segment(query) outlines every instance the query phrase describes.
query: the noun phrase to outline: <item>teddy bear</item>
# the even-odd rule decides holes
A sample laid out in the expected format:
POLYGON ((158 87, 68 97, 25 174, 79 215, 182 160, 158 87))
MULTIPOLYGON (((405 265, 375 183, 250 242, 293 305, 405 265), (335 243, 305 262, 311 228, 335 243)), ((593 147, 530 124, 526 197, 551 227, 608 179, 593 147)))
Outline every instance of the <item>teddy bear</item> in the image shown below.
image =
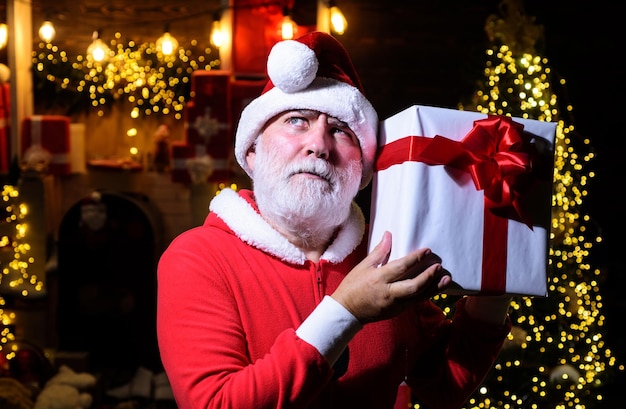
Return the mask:
POLYGON ((90 407, 93 402, 93 396, 87 390, 96 384, 96 377, 89 373, 84 372, 80 373, 76 372, 67 366, 62 364, 59 369, 57 374, 48 380, 39 394, 36 399, 33 409, 86 409, 90 407))

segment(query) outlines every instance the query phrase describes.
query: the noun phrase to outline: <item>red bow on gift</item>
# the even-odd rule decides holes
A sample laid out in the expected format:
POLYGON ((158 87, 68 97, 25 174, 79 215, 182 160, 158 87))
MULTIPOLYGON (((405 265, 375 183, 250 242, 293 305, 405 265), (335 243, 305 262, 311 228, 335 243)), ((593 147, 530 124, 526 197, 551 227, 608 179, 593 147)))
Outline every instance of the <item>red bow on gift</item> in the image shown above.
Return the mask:
POLYGON ((484 190, 485 206, 493 213, 506 217, 522 221, 532 230, 532 220, 521 204, 519 188, 523 185, 518 177, 530 173, 532 167, 530 157, 528 140, 524 139, 523 125, 515 122, 510 117, 491 115, 484 119, 474 121, 473 129, 459 142, 437 135, 432 138, 413 136, 406 137, 383 146, 377 158, 376 169, 379 171, 405 161, 416 161, 431 165, 444 165, 468 172, 471 176, 477 190, 484 190))

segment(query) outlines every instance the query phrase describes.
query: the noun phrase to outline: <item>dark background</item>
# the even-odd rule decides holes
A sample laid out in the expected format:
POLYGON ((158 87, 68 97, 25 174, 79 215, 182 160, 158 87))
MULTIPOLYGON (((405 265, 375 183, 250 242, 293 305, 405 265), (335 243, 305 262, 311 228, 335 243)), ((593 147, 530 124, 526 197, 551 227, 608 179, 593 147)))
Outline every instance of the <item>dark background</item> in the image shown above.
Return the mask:
MULTIPOLYGON (((557 92, 561 107, 570 104, 573 110, 559 113, 568 125, 574 125, 577 138, 588 138, 595 156, 585 169, 595 175, 587 186, 588 195, 583 201, 582 212, 590 216, 589 227, 599 232, 602 242, 594 245, 586 262, 591 262, 592 270, 601 269, 600 287, 606 324, 604 328, 607 342, 620 362, 626 362, 626 341, 622 335, 626 302, 623 295, 626 287, 626 263, 622 257, 626 219, 622 188, 626 174, 624 160, 626 133, 621 123, 626 113, 624 63, 624 24, 615 3, 603 0, 583 4, 564 0, 525 0, 522 11, 544 29, 544 40, 537 43, 537 54, 547 58, 553 75, 552 86, 559 78, 567 81, 557 92)), ((349 22, 348 31, 339 38, 349 51, 361 76, 367 95, 379 112, 381 118, 385 118, 413 104, 433 105, 453 108, 470 97, 484 78, 482 72, 486 62, 485 51, 490 45, 484 26, 490 14, 499 14, 503 1, 416 1, 384 2, 372 0, 351 1, 343 0, 340 4, 349 22)), ((614 398, 623 403, 606 407, 626 407, 626 401, 620 388, 626 381, 623 373, 615 385, 614 398)), ((594 237, 592 232, 585 239, 594 237)))
MULTIPOLYGON (((626 110, 623 95, 626 90, 620 54, 625 50, 623 30, 619 30, 618 14, 613 3, 601 0, 582 6, 570 1, 531 1, 524 2, 525 12, 544 28, 544 43, 537 43, 537 54, 545 56, 555 78, 565 78, 566 84, 556 95, 573 107, 572 113, 560 112, 567 124, 572 124, 581 136, 589 139, 598 157, 588 165, 597 175, 589 185, 589 195, 585 200, 584 207, 600 227, 605 243, 593 249, 593 259, 599 265, 611 269, 614 276, 625 276, 624 264, 619 255, 626 219, 622 212, 619 187, 626 173, 623 169, 622 153, 626 145, 626 133, 618 122, 626 110)), ((452 107, 465 100, 475 91, 477 81, 483 81, 482 72, 485 62, 484 50, 490 45, 483 26, 488 16, 499 11, 500 1, 405 2, 404 7, 373 1, 359 1, 358 6, 360 15, 367 18, 357 20, 368 27, 354 27, 340 39, 353 55, 368 94, 383 119, 415 103, 452 107), (385 18, 376 21, 376 13, 385 18), (376 47, 367 46, 370 40, 376 47)))
MULTIPOLYGON (((590 225, 600 229, 603 242, 593 247, 590 258, 598 268, 602 268, 611 284, 602 287, 610 298, 606 304, 616 303, 625 308, 621 296, 626 277, 626 264, 620 256, 626 224, 621 188, 625 176, 623 152, 626 147, 626 133, 620 123, 626 112, 624 66, 621 55, 626 50, 621 19, 614 3, 604 0, 582 5, 566 0, 525 0, 523 6, 526 16, 533 17, 537 25, 544 26, 544 40, 537 43, 537 54, 546 57, 553 76, 553 82, 560 78, 566 80, 565 87, 558 87, 557 96, 561 102, 572 106, 572 112, 559 112, 567 125, 574 125, 577 137, 589 139, 596 156, 586 167, 595 174, 587 187, 589 193, 583 203, 583 211, 591 217, 590 225)), ((485 51, 490 45, 484 26, 490 14, 499 14, 501 1, 383 2, 372 0, 350 1, 344 0, 341 5, 349 22, 348 31, 340 39, 352 56, 369 98, 377 109, 381 118, 385 118, 413 104, 433 105, 453 108, 470 97, 483 79, 482 72, 486 62, 485 51)))

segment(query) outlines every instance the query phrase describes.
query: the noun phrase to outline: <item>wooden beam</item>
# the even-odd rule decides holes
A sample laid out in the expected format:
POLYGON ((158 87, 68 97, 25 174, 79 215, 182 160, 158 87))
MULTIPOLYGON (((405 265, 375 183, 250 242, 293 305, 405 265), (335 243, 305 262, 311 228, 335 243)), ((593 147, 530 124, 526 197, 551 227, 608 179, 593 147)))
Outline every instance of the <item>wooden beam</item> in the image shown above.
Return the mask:
POLYGON ((34 103, 32 73, 32 9, 30 1, 18 0, 7 0, 7 18, 9 31, 8 42, 8 61, 11 72, 11 136, 11 145, 10 159, 20 159, 21 145, 19 136, 21 131, 21 124, 24 117, 32 115, 34 110, 34 103))

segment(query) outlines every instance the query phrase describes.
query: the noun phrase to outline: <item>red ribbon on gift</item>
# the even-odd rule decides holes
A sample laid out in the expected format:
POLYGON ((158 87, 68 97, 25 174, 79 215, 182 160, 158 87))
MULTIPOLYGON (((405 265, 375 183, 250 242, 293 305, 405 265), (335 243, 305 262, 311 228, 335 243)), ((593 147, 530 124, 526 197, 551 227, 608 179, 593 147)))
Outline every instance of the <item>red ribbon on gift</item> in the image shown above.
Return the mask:
POLYGON ((483 255, 481 294, 503 294, 506 288, 506 266, 508 219, 505 215, 523 222, 532 230, 532 220, 521 204, 521 194, 517 189, 520 176, 531 172, 531 164, 528 143, 524 138, 523 125, 515 122, 510 117, 489 115, 487 118, 474 121, 472 130, 459 142, 437 135, 432 138, 420 136, 408 136, 383 146, 379 151, 376 163, 376 170, 380 171, 394 165, 409 161, 416 161, 431 165, 443 165, 464 171, 470 174, 477 190, 484 190, 484 204, 483 255))

